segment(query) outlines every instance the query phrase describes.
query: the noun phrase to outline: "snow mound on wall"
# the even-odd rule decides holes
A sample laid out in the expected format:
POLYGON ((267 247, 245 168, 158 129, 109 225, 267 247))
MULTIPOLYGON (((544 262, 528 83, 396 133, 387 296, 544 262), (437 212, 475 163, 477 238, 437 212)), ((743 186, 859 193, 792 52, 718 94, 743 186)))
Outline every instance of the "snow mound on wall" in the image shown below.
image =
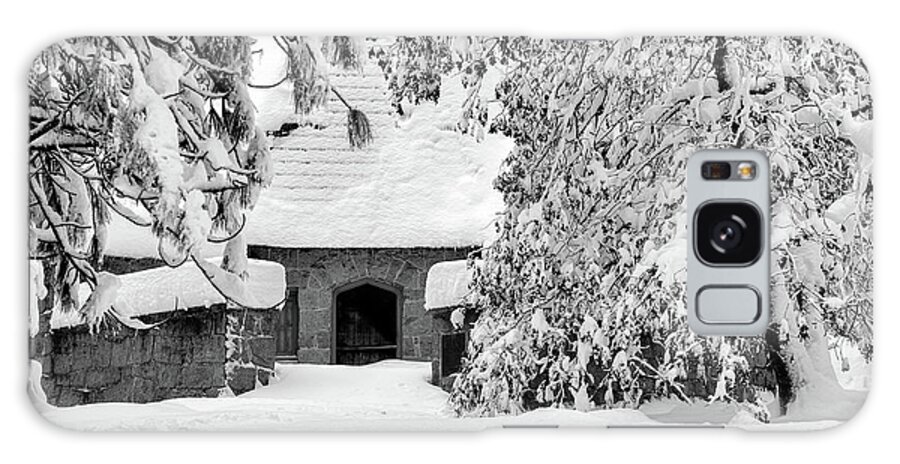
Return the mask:
MULTIPOLYGON (((123 315, 134 316, 198 307, 208 307, 215 304, 225 303, 225 298, 217 291, 194 263, 188 262, 176 268, 161 267, 119 276, 122 284, 118 292, 117 302, 123 302, 132 308, 131 312, 123 315)), ((285 293, 285 270, 280 264, 261 260, 248 260, 248 279, 245 283, 248 291, 254 295, 261 307, 274 307, 283 301, 285 293)), ((221 260, 211 259, 212 263, 218 265, 221 260)))
POLYGON ((455 307, 463 304, 470 293, 469 286, 474 276, 474 269, 468 268, 466 260, 459 260, 437 263, 429 269, 426 281, 425 302, 426 310, 455 307))
MULTIPOLYGON (((118 317, 128 320, 140 316, 193 308, 208 307, 226 302, 225 297, 213 287, 198 266, 192 262, 187 262, 176 268, 161 267, 117 276, 120 286, 117 290, 115 302, 113 306, 118 317)), ((260 308, 274 308, 283 302, 285 294, 285 270, 279 263, 250 259, 248 263, 248 279, 245 283, 247 293, 252 294, 260 308)), ((79 310, 64 314, 55 310, 51 320, 51 328, 56 329, 79 325, 84 322, 79 310)), ((80 299, 86 301, 91 291, 86 287, 79 290, 80 299)), ((212 264, 217 265, 222 261, 219 257, 208 260, 212 264)))

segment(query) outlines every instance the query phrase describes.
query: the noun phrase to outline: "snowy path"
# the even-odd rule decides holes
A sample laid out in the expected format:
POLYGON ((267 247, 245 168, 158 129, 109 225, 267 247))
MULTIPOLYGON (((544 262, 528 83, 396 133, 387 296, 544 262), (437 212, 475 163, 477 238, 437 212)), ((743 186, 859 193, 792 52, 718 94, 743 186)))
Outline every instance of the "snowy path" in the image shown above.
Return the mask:
POLYGON ((240 399, 287 401, 296 406, 303 405, 311 411, 316 410, 335 418, 434 418, 449 414, 446 408, 447 393, 427 383, 432 373, 430 363, 396 361, 385 361, 365 366, 317 365, 278 365, 279 381, 270 386, 242 395, 240 399))
POLYGON ((146 404, 110 403, 63 408, 40 405, 41 414, 49 421, 65 428, 81 430, 152 431, 348 431, 475 431, 504 426, 530 426, 555 424, 578 427, 631 426, 657 426, 676 423, 696 423, 722 424, 749 429, 778 427, 807 429, 834 426, 834 421, 808 422, 804 424, 760 424, 730 404, 683 403, 667 400, 647 404, 638 411, 626 409, 602 410, 584 413, 571 410, 541 409, 517 416, 486 418, 457 418, 447 409, 445 392, 428 383, 431 364, 394 360, 363 366, 277 364, 277 379, 270 385, 238 397, 224 398, 182 398, 146 404))
POLYGON ((69 408, 51 408, 44 413, 47 419, 64 427, 85 430, 347 430, 389 430, 417 428, 416 423, 433 423, 451 417, 445 406, 447 393, 427 383, 430 373, 430 363, 387 361, 362 367, 294 364, 280 364, 276 366, 277 378, 271 385, 235 398, 182 398, 147 404, 106 403, 69 408))

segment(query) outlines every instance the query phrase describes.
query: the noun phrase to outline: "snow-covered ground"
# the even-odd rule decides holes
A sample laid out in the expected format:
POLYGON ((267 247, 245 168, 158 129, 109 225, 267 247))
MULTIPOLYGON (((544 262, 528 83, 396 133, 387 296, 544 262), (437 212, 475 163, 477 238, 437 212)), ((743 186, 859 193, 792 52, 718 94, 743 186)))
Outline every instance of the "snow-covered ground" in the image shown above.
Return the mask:
MULTIPOLYGON (((619 409, 584 412, 556 409, 541 409, 517 416, 486 418, 456 418, 446 406, 447 393, 428 383, 431 369, 428 363, 392 360, 364 366, 281 364, 276 366, 277 378, 271 385, 238 397, 209 399, 185 398, 146 404, 111 403, 62 408, 40 405, 38 409, 47 420, 62 427, 79 430, 160 431, 186 430, 209 431, 278 431, 297 430, 320 431, 475 431, 495 427, 561 426, 566 427, 627 427, 679 425, 723 425, 751 429, 772 427, 798 429, 823 428, 836 425, 836 421, 825 421, 761 424, 734 405, 659 401, 645 405, 639 410, 619 409)), ((865 395, 860 391, 856 396, 861 401, 865 395)))

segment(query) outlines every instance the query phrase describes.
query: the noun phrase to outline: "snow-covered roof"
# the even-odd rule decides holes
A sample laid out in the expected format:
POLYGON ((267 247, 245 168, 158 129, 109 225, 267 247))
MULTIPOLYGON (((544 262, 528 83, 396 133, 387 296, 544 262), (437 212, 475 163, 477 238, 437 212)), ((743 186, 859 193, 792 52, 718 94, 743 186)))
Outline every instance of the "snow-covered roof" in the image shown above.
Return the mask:
MULTIPOLYGON (((141 316, 185 309, 206 307, 227 302, 221 293, 215 289, 196 264, 189 261, 176 268, 160 267, 117 276, 120 286, 116 289, 114 309, 120 318, 129 319, 141 316)), ((248 278, 244 283, 246 290, 255 300, 258 308, 274 308, 282 302, 285 296, 285 270, 283 266, 274 262, 250 259, 247 266, 248 278)), ((51 322, 51 329, 79 325, 83 322, 80 312, 75 311, 65 314, 55 309, 51 322)), ((90 289, 85 285, 79 291, 79 298, 83 304, 90 297, 90 289)), ((209 264, 217 265, 221 262, 219 258, 208 259, 209 264)))
MULTIPOLYGON (((465 94, 458 79, 445 79, 439 104, 426 103, 409 108, 407 117, 401 119, 394 114, 383 73, 375 63, 368 61, 361 72, 331 69, 330 82, 350 104, 364 112, 369 119, 374 137, 373 146, 356 151, 349 146, 346 126, 347 109, 332 93, 325 108, 307 117, 304 124, 287 137, 274 139, 272 150, 276 171, 273 185, 262 194, 245 228, 249 244, 304 248, 421 247, 466 246, 482 244, 493 232, 490 222, 502 207, 502 198, 491 186, 501 161, 513 146, 511 140, 498 135, 487 135, 482 142, 454 131, 465 94)), ((286 83, 274 89, 256 90, 250 93, 260 112, 256 122, 266 130, 276 130, 285 122, 300 121, 293 113, 290 84, 286 83)), ((264 83, 276 81, 283 75, 284 61, 279 51, 262 43, 264 53, 255 68, 254 79, 264 83)))
MULTIPOLYGON (((250 214, 244 230, 248 244, 296 248, 368 248, 455 247, 480 245, 494 235, 492 220, 503 207, 501 195, 491 187, 502 160, 514 145, 506 136, 487 134, 482 141, 455 131, 465 94, 459 78, 444 78, 439 104, 404 105, 405 117, 396 116, 381 68, 369 60, 360 72, 329 68, 329 81, 350 104, 366 113, 375 139, 370 148, 352 150, 347 137, 347 108, 331 93, 326 106, 303 118, 294 113, 291 82, 269 89, 251 89, 250 94, 258 110, 257 123, 264 131, 278 130, 285 122, 298 122, 302 125, 287 137, 271 139, 275 175, 273 184, 261 193, 257 206, 250 214)), ((158 257, 157 242, 148 228, 141 228, 114 214, 110 225, 106 249, 107 255, 131 257, 158 257)), ((285 75, 286 58, 269 37, 259 39, 253 77, 254 84, 275 83, 285 75)), ((491 93, 500 74, 490 70, 482 87, 483 94, 491 93)), ((220 245, 206 244, 200 253, 204 256, 221 255, 220 245)), ((497 111, 492 103, 488 112, 497 111)))
POLYGON ((427 274, 425 296, 425 310, 431 310, 456 307, 464 304, 471 293, 469 287, 474 275, 474 269, 468 267, 466 260, 458 260, 437 263, 430 268, 427 274))

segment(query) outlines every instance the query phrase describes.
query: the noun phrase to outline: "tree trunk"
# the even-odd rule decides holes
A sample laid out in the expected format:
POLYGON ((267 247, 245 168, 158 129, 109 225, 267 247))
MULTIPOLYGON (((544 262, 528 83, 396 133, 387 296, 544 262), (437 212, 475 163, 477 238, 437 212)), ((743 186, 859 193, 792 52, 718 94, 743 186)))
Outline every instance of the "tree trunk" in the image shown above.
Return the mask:
POLYGON ((779 414, 782 415, 786 414, 788 404, 793 400, 793 382, 790 373, 788 369, 789 359, 785 359, 786 352, 782 346, 780 339, 780 332, 778 324, 772 323, 767 329, 765 337, 767 348, 769 363, 769 367, 774 373, 779 403, 779 414))
POLYGON ((718 91, 723 92, 729 90, 732 86, 728 73, 726 61, 727 51, 727 45, 724 37, 720 36, 716 38, 715 50, 713 60, 713 65, 718 86, 718 91))
POLYGON ((786 414, 792 403, 796 402, 801 394, 826 395, 821 398, 843 398, 843 390, 831 366, 824 325, 817 311, 813 309, 802 313, 806 324, 806 335, 802 337, 798 317, 802 309, 799 303, 791 302, 782 268, 778 270, 772 284, 772 319, 766 337, 770 352, 770 365, 776 377, 781 413, 786 414))

